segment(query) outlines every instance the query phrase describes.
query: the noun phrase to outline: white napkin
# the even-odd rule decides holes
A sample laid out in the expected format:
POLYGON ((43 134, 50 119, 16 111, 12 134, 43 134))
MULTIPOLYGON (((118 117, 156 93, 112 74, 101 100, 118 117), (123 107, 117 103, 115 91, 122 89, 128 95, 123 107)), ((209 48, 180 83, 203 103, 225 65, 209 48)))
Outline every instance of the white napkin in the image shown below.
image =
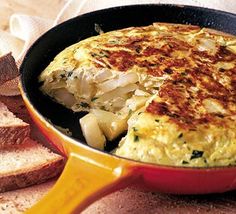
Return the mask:
MULTIPOLYGON (((236 13, 236 0, 230 0, 226 1, 222 0, 213 0, 209 1, 199 0, 115 0, 111 1, 107 0, 68 0, 65 4, 61 11, 59 11, 57 16, 55 20, 52 20, 34 16, 30 16, 25 14, 13 14, 10 18, 9 22, 10 32, 0 31, 0 55, 11 51, 16 60, 19 67, 27 50, 34 41, 41 35, 46 31, 52 27, 68 19, 78 15, 100 9, 109 8, 109 7, 127 5, 137 4, 152 3, 171 3, 178 4, 193 5, 205 7, 209 7, 219 9, 236 13)), ((0 86, 0 94, 9 96, 13 95, 18 95, 19 93, 17 86, 18 82, 18 78, 15 79, 4 84, 0 86)))

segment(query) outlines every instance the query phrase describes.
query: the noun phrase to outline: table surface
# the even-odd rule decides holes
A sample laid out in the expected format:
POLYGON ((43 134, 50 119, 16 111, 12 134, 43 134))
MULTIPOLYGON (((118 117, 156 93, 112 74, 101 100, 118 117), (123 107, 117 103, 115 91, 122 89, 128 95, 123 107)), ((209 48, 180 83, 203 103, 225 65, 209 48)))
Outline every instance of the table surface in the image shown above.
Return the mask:
MULTIPOLYGON (((190 195, 186 196, 180 195, 173 195, 154 192, 146 191, 139 189, 135 187, 130 187, 113 193, 101 199, 94 203, 83 212, 83 214, 104 213, 120 214, 120 213, 124 214, 129 213, 133 214, 146 213, 150 214, 159 213, 179 213, 183 214, 192 213, 236 213, 236 191, 229 192, 220 194, 200 195, 190 195)), ((27 122, 31 123, 31 127, 32 133, 34 138, 38 138, 41 142, 45 142, 37 128, 33 125, 26 110, 23 106, 23 100, 19 97, 4 97, 6 98, 0 97, 1 101, 8 105, 8 108, 18 116, 27 122)))
POLYGON ((181 196, 162 194, 161 193, 147 192, 132 187, 122 190, 118 191, 107 196, 91 205, 83 214, 100 213, 111 213, 115 214, 126 213, 130 213, 134 214, 143 213, 153 214, 160 213, 162 214, 167 213, 179 213, 183 214, 192 213, 232 213, 236 213, 236 191, 220 194, 203 195, 193 196, 181 196))

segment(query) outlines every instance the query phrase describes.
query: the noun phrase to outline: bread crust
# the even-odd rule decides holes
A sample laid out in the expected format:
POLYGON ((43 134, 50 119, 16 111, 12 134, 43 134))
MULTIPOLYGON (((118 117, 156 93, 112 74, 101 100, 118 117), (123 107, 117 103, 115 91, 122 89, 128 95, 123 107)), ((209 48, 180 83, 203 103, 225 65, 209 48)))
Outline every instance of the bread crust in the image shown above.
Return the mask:
POLYGON ((25 123, 24 123, 20 125, 14 125, 2 127, 0 127, 0 148, 10 145, 18 144, 22 143, 25 139, 27 137, 29 137, 30 132, 30 128, 29 124, 25 123))
POLYGON ((50 180, 44 183, 21 189, 7 192, 3 193, 0 193, 0 207, 1 213, 22 213, 24 212, 35 204, 52 188, 56 181, 56 179, 50 179, 50 180))
POLYGON ((0 148, 10 145, 13 145, 22 143, 30 134, 30 125, 27 123, 16 117, 8 108, 4 103, 0 102, 0 113, 1 117, 0 126, 0 148))
POLYGON ((19 71, 16 64, 15 60, 11 53, 9 53, 1 57, 0 58, 0 85, 5 83, 6 82, 15 78, 19 75, 19 71))
POLYGON ((8 174, 0 176, 0 192, 3 192, 17 189, 27 187, 33 185, 42 183, 46 181, 59 175, 62 171, 64 167, 65 161, 66 160, 62 157, 58 156, 58 157, 51 161, 44 164, 43 165, 35 166, 28 170, 24 171, 20 171, 10 174, 8 174))

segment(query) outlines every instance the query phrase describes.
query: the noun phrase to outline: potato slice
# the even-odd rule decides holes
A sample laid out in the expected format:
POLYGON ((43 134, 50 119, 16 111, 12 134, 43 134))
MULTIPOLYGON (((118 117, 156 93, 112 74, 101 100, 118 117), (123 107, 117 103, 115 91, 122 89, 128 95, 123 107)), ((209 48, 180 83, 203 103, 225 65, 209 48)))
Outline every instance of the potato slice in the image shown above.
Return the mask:
POLYGON ((109 141, 114 139, 121 134, 126 130, 127 130, 127 121, 126 119, 122 119, 114 113, 98 109, 91 109, 91 111, 90 112, 94 114, 98 121, 98 123, 103 132, 109 141))
POLYGON ((103 92, 108 92, 113 90, 119 87, 123 87, 138 82, 138 76, 137 74, 133 72, 128 72, 130 73, 122 73, 117 76, 117 78, 114 78, 106 81, 98 85, 99 90, 103 92))
POLYGON ((102 132, 98 124, 98 121, 94 114, 89 113, 82 118, 80 119, 80 123, 83 134, 86 140, 87 144, 95 148, 102 150, 104 150, 105 143, 106 141, 105 137, 102 132))
POLYGON ((71 108, 76 102, 76 100, 74 96, 70 92, 69 93, 67 89, 63 88, 61 88, 53 90, 54 95, 57 100, 61 103, 62 103, 69 108, 71 108))
POLYGON ((134 96, 134 94, 131 98, 126 101, 126 105, 130 110, 135 111, 145 105, 145 104, 149 97, 139 96, 134 96))

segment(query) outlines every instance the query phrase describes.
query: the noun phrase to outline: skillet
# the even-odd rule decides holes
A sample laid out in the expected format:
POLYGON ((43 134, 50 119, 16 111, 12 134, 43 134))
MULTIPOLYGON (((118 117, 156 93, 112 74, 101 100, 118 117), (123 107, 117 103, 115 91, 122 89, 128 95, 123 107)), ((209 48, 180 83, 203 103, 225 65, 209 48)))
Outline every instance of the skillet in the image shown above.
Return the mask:
POLYGON ((67 21, 57 26, 46 33, 37 40, 28 51, 22 64, 20 69, 21 75, 20 88, 22 96, 29 111, 32 117, 42 132, 50 141, 54 147, 68 158, 64 171, 56 184, 46 197, 30 210, 29 213, 63 213, 80 212, 97 199, 118 189, 123 188, 131 184, 137 184, 150 190, 176 194, 203 194, 223 192, 236 189, 236 167, 198 168, 189 168, 157 165, 144 163, 123 158, 107 153, 117 146, 118 141, 109 143, 105 152, 100 151, 86 145, 79 124, 79 119, 86 113, 75 113, 54 102, 40 92, 37 77, 41 72, 53 59, 56 55, 66 47, 81 40, 91 36, 97 35, 94 25, 98 24, 105 32, 132 26, 143 26, 148 25, 154 22, 163 22, 189 24, 198 25, 202 27, 207 27, 222 31, 236 35, 236 15, 225 12, 215 10, 196 7, 177 5, 158 5, 151 4, 147 5, 137 5, 111 8, 82 15, 67 21), (52 124, 67 128, 73 133, 72 137, 68 137, 61 132, 52 124))

